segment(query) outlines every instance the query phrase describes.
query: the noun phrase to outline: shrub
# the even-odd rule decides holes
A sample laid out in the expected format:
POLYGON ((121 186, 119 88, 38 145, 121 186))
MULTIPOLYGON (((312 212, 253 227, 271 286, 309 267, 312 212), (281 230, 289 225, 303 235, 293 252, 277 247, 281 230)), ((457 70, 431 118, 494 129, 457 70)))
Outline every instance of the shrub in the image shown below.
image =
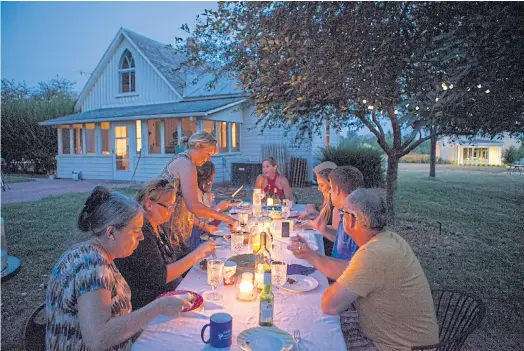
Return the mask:
POLYGON ((319 158, 321 162, 328 161, 333 162, 339 166, 349 165, 358 168, 363 174, 365 186, 369 188, 372 187, 383 187, 385 182, 383 155, 380 151, 368 148, 360 148, 339 146, 335 147, 320 148, 319 158))
POLYGON ((502 156, 504 164, 509 165, 514 164, 518 159, 518 151, 516 147, 512 146, 503 151, 503 155, 502 156))

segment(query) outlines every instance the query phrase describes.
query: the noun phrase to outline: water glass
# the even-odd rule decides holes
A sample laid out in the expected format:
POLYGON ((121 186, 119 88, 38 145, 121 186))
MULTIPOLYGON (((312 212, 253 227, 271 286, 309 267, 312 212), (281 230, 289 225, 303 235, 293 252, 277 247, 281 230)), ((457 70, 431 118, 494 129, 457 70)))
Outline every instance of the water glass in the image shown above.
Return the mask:
POLYGON ((238 213, 239 224, 242 229, 243 227, 243 229, 247 227, 249 219, 249 214, 247 213, 238 213))
POLYGON ((223 276, 224 265, 224 261, 220 260, 207 260, 207 277, 208 283, 212 288, 212 292, 208 296, 209 299, 215 301, 221 300, 223 296, 220 293, 216 292, 218 285, 222 282, 223 276))
POLYGON ((276 296, 280 296, 280 298, 283 298, 282 293, 281 295, 279 291, 281 286, 282 287, 286 282, 287 278, 287 263, 283 261, 273 261, 271 265, 271 275, 272 285, 276 287, 277 291, 276 296))
POLYGON ((286 206, 282 206, 282 215, 284 219, 288 219, 291 214, 291 209, 290 207, 285 205, 286 206))
POLYGON ((243 250, 244 246, 244 235, 241 231, 236 233, 232 233, 231 236, 231 248, 235 255, 239 255, 243 250))

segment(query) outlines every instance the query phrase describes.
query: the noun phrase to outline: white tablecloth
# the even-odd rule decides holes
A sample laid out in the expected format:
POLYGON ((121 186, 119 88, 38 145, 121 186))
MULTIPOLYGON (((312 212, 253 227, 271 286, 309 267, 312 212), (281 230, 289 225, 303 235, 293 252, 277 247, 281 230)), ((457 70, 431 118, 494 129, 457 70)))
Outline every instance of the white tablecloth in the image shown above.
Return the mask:
MULTIPOLYGON (((224 296, 223 300, 217 303, 206 301, 203 310, 199 312, 187 312, 176 318, 161 316, 153 320, 145 329, 133 346, 132 351, 177 350, 185 351, 210 350, 215 350, 209 345, 204 344, 201 340, 201 328, 209 322, 209 316, 214 313, 221 312, 227 312, 233 316, 233 342, 231 347, 225 350, 240 350, 236 342, 238 334, 244 330, 258 326, 259 305, 257 300, 250 302, 237 301, 235 297, 235 286, 221 286, 217 290, 224 296)), ((299 329, 301 334, 300 351, 341 351, 346 350, 346 346, 341 329, 339 316, 324 315, 321 310, 321 299, 323 291, 328 287, 327 278, 317 270, 311 276, 318 280, 319 285, 315 290, 305 293, 284 293, 283 302, 276 297, 274 315, 274 325, 289 333, 292 337, 294 329, 299 329)), ((179 286, 179 290, 190 290, 201 294, 212 289, 207 283, 206 274, 192 268, 179 286)), ((310 266, 307 262, 294 257, 290 251, 286 250, 284 244, 281 249, 273 253, 272 258, 285 260, 288 264, 295 263, 310 266)), ((217 250, 217 257, 230 257, 232 254, 229 248, 217 250)), ((319 251, 324 252, 322 237, 317 233, 317 242, 319 246, 319 251)), ((210 331, 206 330, 206 340, 210 331)))

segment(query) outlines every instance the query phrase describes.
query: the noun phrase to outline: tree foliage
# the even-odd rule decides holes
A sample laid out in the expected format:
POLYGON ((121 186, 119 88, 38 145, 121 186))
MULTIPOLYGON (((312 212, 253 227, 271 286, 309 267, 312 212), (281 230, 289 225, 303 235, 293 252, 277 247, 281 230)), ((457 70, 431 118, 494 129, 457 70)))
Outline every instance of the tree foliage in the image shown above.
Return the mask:
POLYGON ((53 172, 56 168, 57 140, 57 133, 55 128, 48 126, 41 126, 37 123, 52 118, 73 114, 75 100, 73 88, 74 83, 59 77, 48 82, 40 82, 37 88, 28 88, 25 82, 18 82, 2 79, 1 132, 1 156, 6 160, 8 168, 13 172, 18 172, 43 174, 53 172))
POLYGON ((326 121, 334 125, 366 125, 388 157, 387 196, 390 219, 394 218, 394 197, 397 182, 398 160, 432 137, 444 134, 494 134, 503 130, 518 131, 523 126, 522 65, 522 35, 524 16, 522 3, 377 2, 221 2, 216 11, 205 11, 192 32, 191 45, 178 45, 189 56, 187 65, 208 68, 218 76, 228 74, 237 78, 254 103, 263 128, 269 124, 286 127, 296 126, 307 135, 319 130, 326 121), (388 123, 393 137, 388 142, 384 127, 388 123))

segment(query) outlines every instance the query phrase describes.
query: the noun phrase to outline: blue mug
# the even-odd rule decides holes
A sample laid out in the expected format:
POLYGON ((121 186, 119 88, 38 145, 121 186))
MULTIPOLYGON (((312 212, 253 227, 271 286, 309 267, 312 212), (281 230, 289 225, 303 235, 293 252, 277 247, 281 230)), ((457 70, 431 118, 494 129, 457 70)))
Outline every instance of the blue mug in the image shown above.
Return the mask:
POLYGON ((216 313, 210 316, 210 323, 205 325, 202 329, 201 334, 201 338, 203 342, 212 346, 216 348, 224 348, 232 345, 232 316, 227 313, 216 313), (207 327, 210 327, 210 338, 206 341, 204 338, 204 333, 207 327))

